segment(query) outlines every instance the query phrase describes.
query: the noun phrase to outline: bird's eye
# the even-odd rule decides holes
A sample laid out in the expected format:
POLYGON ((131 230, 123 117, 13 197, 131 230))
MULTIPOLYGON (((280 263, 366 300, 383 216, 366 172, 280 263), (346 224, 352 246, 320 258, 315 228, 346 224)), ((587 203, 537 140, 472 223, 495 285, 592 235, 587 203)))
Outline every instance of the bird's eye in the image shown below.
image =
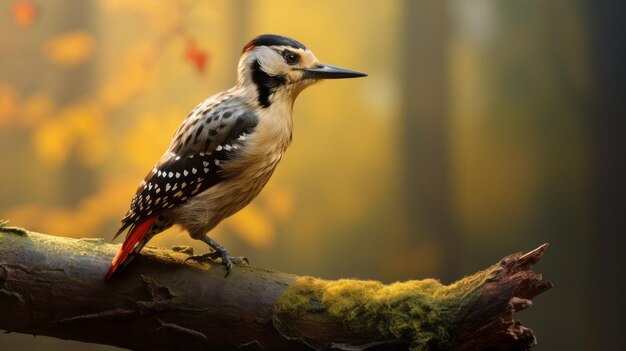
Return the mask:
POLYGON ((289 51, 285 51, 283 54, 285 60, 287 64, 292 65, 294 65, 298 63, 300 58, 299 55, 293 52, 289 51))

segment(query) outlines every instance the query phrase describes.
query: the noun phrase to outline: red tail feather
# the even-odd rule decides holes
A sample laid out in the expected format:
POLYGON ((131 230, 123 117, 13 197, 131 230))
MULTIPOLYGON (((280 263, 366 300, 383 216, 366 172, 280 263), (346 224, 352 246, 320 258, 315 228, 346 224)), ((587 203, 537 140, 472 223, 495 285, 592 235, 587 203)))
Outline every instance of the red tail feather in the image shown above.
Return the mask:
POLYGON ((105 281, 112 277, 115 273, 119 269, 131 258, 133 254, 138 253, 146 243, 146 238, 152 225, 158 217, 154 216, 132 227, 121 248, 113 260, 105 277, 105 281))

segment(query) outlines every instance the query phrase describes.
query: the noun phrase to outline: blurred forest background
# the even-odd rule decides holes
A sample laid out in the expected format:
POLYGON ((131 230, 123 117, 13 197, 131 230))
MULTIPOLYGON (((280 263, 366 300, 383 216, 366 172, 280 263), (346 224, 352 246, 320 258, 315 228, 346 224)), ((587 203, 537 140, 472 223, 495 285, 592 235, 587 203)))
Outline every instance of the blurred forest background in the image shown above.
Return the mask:
MULTIPOLYGON (((328 278, 353 277, 392 281, 430 277, 450 282, 493 263, 503 256, 548 242, 553 245, 538 268, 556 287, 535 300, 536 307, 517 315, 539 335, 539 350, 624 350, 623 263, 624 174, 619 162, 624 153, 624 88, 623 3, 614 8, 602 1, 426 0, 281 1, 209 0, 136 1, 0 0, 0 217, 35 231, 73 237, 112 237, 140 180, 164 151, 178 125, 191 109, 206 97, 233 85, 240 48, 257 34, 275 33, 293 37, 311 48, 322 62, 368 72, 366 79, 325 82, 307 90, 296 101, 294 142, 266 189, 253 204, 218 227, 212 235, 235 255, 247 255, 255 266, 328 278)), ((0 349, 77 350, 109 350, 115 348, 8 333, 0 336, 0 349)), ((207 248, 174 228, 149 243, 156 246, 191 245, 200 253, 207 248)))

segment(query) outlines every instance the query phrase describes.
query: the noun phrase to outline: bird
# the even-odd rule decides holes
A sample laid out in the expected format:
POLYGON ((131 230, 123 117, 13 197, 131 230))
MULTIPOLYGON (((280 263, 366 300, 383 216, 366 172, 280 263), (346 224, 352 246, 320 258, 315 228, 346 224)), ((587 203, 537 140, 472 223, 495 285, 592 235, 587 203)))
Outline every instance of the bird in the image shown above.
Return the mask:
POLYGON ((293 121, 292 112, 295 99, 306 88, 321 80, 365 77, 364 73, 321 63, 310 49, 294 39, 274 34, 264 34, 256 37, 244 46, 238 62, 236 84, 231 88, 213 95, 196 106, 181 123, 165 152, 140 184, 114 238, 128 230, 125 240, 110 265, 105 277, 107 281, 123 269, 151 238, 174 225, 178 225, 192 237, 207 244, 211 251, 201 255, 192 255, 188 259, 199 261, 206 260, 221 260, 228 277, 234 263, 248 260, 244 257, 232 257, 227 249, 207 235, 218 223, 245 207, 257 196, 268 181, 292 140, 293 121))

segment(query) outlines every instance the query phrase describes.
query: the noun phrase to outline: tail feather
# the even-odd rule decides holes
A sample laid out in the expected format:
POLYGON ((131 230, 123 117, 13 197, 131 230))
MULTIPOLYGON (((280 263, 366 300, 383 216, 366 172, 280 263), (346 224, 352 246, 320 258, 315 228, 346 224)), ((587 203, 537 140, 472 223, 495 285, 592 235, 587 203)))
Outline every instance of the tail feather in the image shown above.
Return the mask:
POLYGON ((122 246, 113 260, 105 277, 105 281, 109 279, 127 263, 128 263, 133 256, 141 250, 146 243, 149 232, 152 225, 156 220, 158 216, 153 216, 137 224, 132 226, 122 246))

